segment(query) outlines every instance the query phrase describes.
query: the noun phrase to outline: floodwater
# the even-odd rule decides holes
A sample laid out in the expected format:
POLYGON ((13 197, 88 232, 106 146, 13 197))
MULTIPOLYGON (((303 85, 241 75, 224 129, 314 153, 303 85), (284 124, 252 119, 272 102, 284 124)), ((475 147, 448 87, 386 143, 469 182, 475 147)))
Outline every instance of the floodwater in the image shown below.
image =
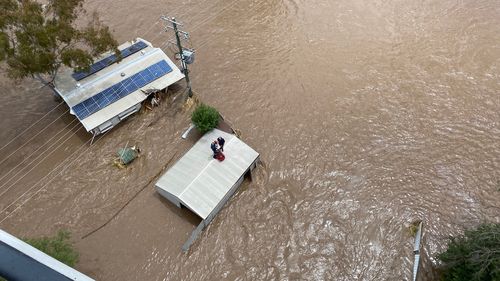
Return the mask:
MULTIPOLYGON (((69 228, 82 257, 78 268, 99 280, 411 280, 413 239, 408 232, 409 223, 418 220, 424 221, 423 253, 427 256, 422 272, 425 280, 433 279, 430 268, 436 254, 443 250, 448 236, 484 221, 500 221, 500 2, 475 0, 377 1, 346 0, 328 1, 261 0, 171 1, 89 1, 88 10, 97 9, 121 42, 140 35, 168 52, 172 33, 164 33, 158 17, 163 14, 176 17, 191 34, 191 41, 185 43, 197 50, 196 62, 191 69, 193 88, 203 101, 216 107, 243 133, 242 138, 259 152, 263 161, 253 182, 246 183, 187 254, 180 253, 180 247, 198 222, 189 212, 176 209, 154 193, 151 181, 170 160, 180 157, 173 151, 186 150, 190 142, 165 137, 180 135, 188 125, 188 115, 169 101, 156 111, 135 116, 90 147, 84 145, 74 167, 62 170, 40 193, 14 211, 12 206, 1 213, 0 227, 22 236, 51 234, 61 227, 69 228), (138 142, 148 152, 126 171, 118 171, 109 164, 115 149, 129 142, 138 142), (85 236, 111 219, 110 223, 89 236, 85 236)), ((45 90, 9 85, 12 90, 2 98, 2 146, 55 106, 45 90), (11 101, 17 94, 24 99, 11 101)), ((49 162, 66 166, 73 152, 89 140, 78 132, 71 138, 62 155, 49 162)), ((27 154, 5 160, 2 176, 44 142, 26 145, 27 154)), ((27 186, 13 185, 18 192, 0 199, 2 209, 27 190, 27 186)), ((68 131, 73 119, 70 115, 45 132, 68 131)), ((63 108, 53 112, 48 123, 64 112, 63 108)), ((0 151, 6 158, 16 147, 0 151)), ((22 137, 9 144, 20 146, 22 137)))

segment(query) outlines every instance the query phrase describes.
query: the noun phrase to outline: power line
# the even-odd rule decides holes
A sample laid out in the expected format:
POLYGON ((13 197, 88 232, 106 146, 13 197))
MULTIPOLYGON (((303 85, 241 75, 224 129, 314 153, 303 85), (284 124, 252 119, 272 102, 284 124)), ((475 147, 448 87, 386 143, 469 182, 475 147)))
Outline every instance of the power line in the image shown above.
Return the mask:
POLYGON ((216 14, 212 16, 208 17, 203 21, 192 28, 192 32, 196 31, 198 28, 202 26, 202 24, 206 23, 207 21, 211 20, 221 14, 227 9, 233 6, 238 2, 242 0, 234 0, 229 4, 227 5, 223 8, 216 14))
MULTIPOLYGON (((14 170, 22 164, 41 149, 41 148, 47 144, 58 135, 62 132, 73 123, 74 123, 75 120, 74 120, 68 124, 52 137, 43 144, 39 146, 36 150, 29 155, 23 160, 1 177, 0 180, 1 181, 14 170)), ((41 155, 53 146, 56 142, 60 140, 61 138, 58 139, 58 140, 51 145, 41 153, 39 153, 39 156, 34 159, 28 164, 25 166, 28 166, 38 159, 41 155)), ((14 175, 11 179, 18 175, 22 168, 19 172, 14 175)), ((5 182, 4 184, 0 185, 0 188, 4 186, 5 182)), ((7 183, 11 180, 9 179, 6 183, 7 183)), ((66 132, 63 136, 67 134, 66 132)))
MULTIPOLYGON (((89 143, 91 140, 90 138, 88 141, 83 144, 76 150, 70 155, 64 159, 61 163, 54 168, 43 177, 34 185, 30 189, 25 192, 0 212, 1 213, 2 213, 9 208, 14 204, 28 192, 32 190, 39 183, 54 171, 57 169, 65 162, 74 154, 84 146, 89 143)), ((0 222, 1 223, 7 219, 12 214, 16 211, 26 203, 43 189, 58 176, 56 175, 44 185, 34 194, 26 200, 24 202, 8 215, 1 221, 0 222)), ((86 152, 96 143, 100 140, 112 130, 109 130, 102 135, 81 154, 70 162, 59 174, 60 175, 64 171, 80 157, 86 152)), ((0 196, 4 194, 0 194, 0 195, 0 196)))
MULTIPOLYGON (((25 158, 30 158, 33 154, 37 153, 38 150, 48 143, 63 131, 75 121, 78 119, 75 119, 68 124, 52 137, 39 147, 27 157, 25 158)), ((26 160, 24 160, 20 163, 19 163, 6 174, 0 178, 0 181, 4 179, 7 175, 24 162, 26 160)), ((32 163, 39 157, 49 150, 52 145, 54 144, 52 144, 41 153, 39 155, 37 158, 28 164, 29 165, 32 163)), ((132 81, 129 81, 129 84, 125 85, 125 88, 121 89, 121 91, 124 91, 126 87, 132 83, 132 81)), ((71 130, 75 128, 77 126, 74 126, 71 130)), ((15 177, 19 172, 14 175, 15 177)), ((77 131, 72 134, 76 134, 77 131)), ((2 188, 4 184, 0 186, 2 188)), ((0 164, 3 163, 4 159, 0 164)), ((9 179, 7 182, 11 181, 9 179)), ((16 151, 20 149, 18 147, 18 149, 16 151)))
MULTIPOLYGON (((251 8, 247 12, 247 14, 259 7, 266 2, 265 0, 258 3, 258 4, 251 8)), ((197 49, 200 49, 212 40, 210 39, 207 40, 203 42, 198 46, 197 45, 197 49)), ((218 14, 219 16, 222 12, 218 14)), ((257 24, 252 25, 254 26, 257 24)), ((236 0, 238 1, 240 0, 236 0)))
POLYGON ((179 54, 181 63, 181 71, 185 76, 188 92, 188 98, 192 97, 193 93, 189 76, 189 70, 187 65, 194 62, 194 51, 183 48, 181 43, 180 34, 184 35, 184 38, 189 38, 189 33, 181 30, 177 27, 182 26, 182 24, 176 21, 175 17, 170 18, 166 16, 162 16, 161 19, 167 22, 172 23, 172 27, 166 26, 164 27, 173 29, 175 34, 176 44, 179 50, 179 54))
MULTIPOLYGON (((36 125, 40 122, 48 115, 58 107, 65 102, 63 100, 38 120, 27 128, 23 130, 20 134, 14 137, 7 143, 3 145, 0 149, 0 151, 2 150, 10 144, 16 139, 18 138, 36 125)), ((161 22, 158 19, 155 23, 150 26, 148 30, 144 33, 146 35, 150 33, 153 29, 156 26, 161 22)), ((156 38, 162 35, 164 31, 163 29, 162 31, 158 32, 158 34, 153 38, 156 38)), ((58 119, 64 115, 64 114, 69 111, 69 108, 65 113, 59 117, 58 119)), ((177 13, 177 12, 182 9, 180 8, 173 13, 177 13)), ((0 164, 4 162, 7 159, 4 159, 4 160, 0 162, 0 164)), ((45 128, 52 124, 53 122, 52 123, 45 127, 45 128)), ((11 155, 14 153, 11 153, 7 158, 11 155)), ((32 137, 28 142, 33 139, 32 137)))
MULTIPOLYGON (((37 166, 42 162, 43 162, 43 158, 42 160, 29 170, 23 177, 23 178, 28 174, 37 166)), ((13 184, 5 191, 1 194, 0 195, 1 196, 4 194, 17 183, 20 179, 13 184)), ((68 137, 65 141, 71 137, 79 131, 77 129, 77 131, 73 133, 70 137, 68 137)), ((54 171, 54 168, 53 170, 43 177, 42 179, 46 177, 46 176, 54 171)), ((60 163, 62 163, 68 159, 73 153, 70 156, 66 157, 67 158, 60 163)), ((83 144, 82 146, 92 140, 91 138, 90 140, 83 144)), ((18 197, 14 202, 18 200, 19 200, 20 197, 18 197)), ((62 144, 61 142, 61 144, 57 146, 57 148, 61 146, 62 144)), ((50 147, 49 148, 44 151, 48 151, 50 147)), ((123 91, 126 87, 125 85, 125 88, 121 90, 123 91)), ((77 127, 75 126, 72 129, 77 127)), ((49 156, 47 154, 47 156, 45 158, 49 156)), ((103 135, 104 136, 107 132, 103 135)), ((58 164, 57 168, 59 166, 58 164)), ((22 196, 25 194, 21 195, 22 196)), ((130 81, 129 83, 131 83, 130 81)), ((53 153, 52 151, 51 153, 53 153)))
POLYGON ((28 143, 44 131, 51 125, 58 120, 63 116, 69 111, 69 109, 67 110, 57 118, 51 122, 51 123, 46 126, 40 131, 23 144, 1 161, 0 162, 1 165, 3 163, 8 159, 15 153, 25 146, 28 143))
MULTIPOLYGON (((20 181, 25 177, 32 171, 42 163, 45 159, 51 155, 60 147, 67 141, 77 133, 81 128, 71 134, 53 150, 49 153, 46 153, 44 157, 32 167, 22 176, 20 177, 8 187, 0 193, 0 197, 1 197, 6 193, 20 181)), ((6 182, 7 183, 11 181, 11 179, 13 179, 23 170, 19 171, 19 172, 6 182)), ((65 133, 59 140, 63 139, 69 133, 65 133)), ((72 128, 72 130, 78 126, 78 124, 72 128)), ((34 162, 33 160, 27 167, 34 162)), ((5 183, 1 186, 2 188, 5 184, 5 183)), ((44 154, 40 154, 40 156, 42 155, 44 154)))
MULTIPOLYGON (((22 178, 23 178, 28 174, 45 159, 45 158, 49 156, 47 154, 42 161, 39 162, 33 167, 25 174, 24 174, 22 178)), ((21 179, 18 179, 16 182, 9 187, 8 187, 6 191, 5 191, 1 194, 0 195, 1 196, 4 194, 21 179)), ((62 144, 63 143, 78 132, 78 130, 75 132, 63 142, 59 145, 58 144, 57 148, 61 146, 62 144)), ((133 82, 129 80, 129 84, 125 85, 122 89, 121 91, 124 91, 128 85, 129 85, 133 82)), ((45 152, 49 150, 52 145, 44 151, 45 152)), ((67 160, 70 156, 69 155, 66 159, 61 162, 61 163, 67 160)), ((78 124, 71 129, 72 130, 78 126, 78 124)), ((93 138, 86 142, 87 143, 93 140, 93 138)), ((107 131, 103 136, 107 134, 110 131, 107 131)), ((54 149, 49 155, 55 151, 54 149)), ((19 198, 15 200, 16 202, 19 198)), ((72 121, 74 122, 76 119, 72 121)), ((30 164, 34 162, 32 160, 32 162, 30 164)), ((67 133, 63 134, 66 135, 67 133)), ((42 154, 39 155, 43 155, 43 152, 42 154)), ((61 136, 60 140, 62 138, 61 136)), ((46 177, 48 175, 47 173, 46 177)), ((50 173, 53 171, 49 172, 50 173)), ((8 182, 11 180, 7 181, 8 182)))
MULTIPOLYGON (((50 174, 61 166, 63 165, 63 163, 79 150, 91 141, 89 140, 81 145, 78 150, 74 152, 57 166, 53 169, 45 176, 41 179, 34 185, 15 200, 1 211, 0 210, 0 214, 3 213, 14 204, 21 198, 26 194, 35 188, 37 184, 41 182, 44 179, 50 174)), ((19 209, 21 207, 25 204, 41 191, 47 187, 47 185, 51 183, 57 176, 57 175, 52 178, 32 195, 23 202, 18 206, 3 219, 0 221, 0 225, 3 222, 19 209)), ((92 145, 88 146, 86 150, 77 157, 73 159, 70 163, 63 168, 58 175, 60 175, 69 167, 80 157, 86 152, 100 140, 110 131, 109 131, 100 136, 92 145)))
MULTIPOLYGON (((221 10, 216 14, 212 16, 208 17, 200 23, 199 24, 195 26, 194 30, 197 30, 203 24, 213 19, 224 12, 229 8, 233 6, 238 2, 241 0, 234 0, 229 4, 227 5, 221 10)), ((1 223, 7 219, 12 214, 25 204, 27 202, 34 196, 44 188, 51 182, 56 178, 54 176, 50 181, 45 184, 45 185, 29 198, 26 200, 24 202, 8 215, 1 221, 0 222, 1 223)), ((50 172, 37 182, 37 184, 40 182, 50 174, 57 168, 63 164, 67 159, 82 147, 90 141, 90 140, 85 143, 77 150, 64 160, 55 168, 50 171, 50 172)), ((0 212, 2 213, 16 202, 23 196, 34 188, 34 185, 32 188, 24 193, 10 204, 10 205, 5 208, 0 212)), ((75 158, 65 169, 60 172, 60 174, 68 168, 77 158, 75 158)), ((108 131, 99 138, 96 142, 103 138, 109 131, 108 131)), ((152 28, 158 23, 156 23, 148 30, 152 30, 152 28)), ((89 150, 92 145, 85 150, 85 151, 89 150)), ((181 59, 182 57, 183 53, 181 51, 181 59)), ((34 126, 36 124, 33 124, 30 128, 34 126)), ((9 143, 13 141, 15 139, 12 139, 9 143)), ((31 141, 32 137, 28 142, 31 141)), ((4 161, 0 162, 0 163, 1 164, 4 161)), ((54 122, 55 122, 54 120, 51 124, 54 122)), ((59 103, 58 107, 60 105, 59 103)), ((59 116, 58 120, 60 118, 59 116)), ((36 135, 37 136, 39 133, 36 135)), ((80 157, 82 154, 79 156, 80 157)))
POLYGON ((10 140, 7 144, 3 145, 0 149, 0 151, 4 149, 6 147, 16 139, 18 138, 25 133, 34 126, 40 122, 49 114, 62 104, 65 102, 61 102, 57 105, 43 116, 34 123, 24 130, 19 134, 10 140))
MULTIPOLYGON (((150 34, 148 33, 151 32, 153 28, 157 26, 160 22, 159 18, 157 21, 153 23, 147 31, 142 34, 146 35, 150 34)), ((139 36, 136 31, 136 37, 139 36)))

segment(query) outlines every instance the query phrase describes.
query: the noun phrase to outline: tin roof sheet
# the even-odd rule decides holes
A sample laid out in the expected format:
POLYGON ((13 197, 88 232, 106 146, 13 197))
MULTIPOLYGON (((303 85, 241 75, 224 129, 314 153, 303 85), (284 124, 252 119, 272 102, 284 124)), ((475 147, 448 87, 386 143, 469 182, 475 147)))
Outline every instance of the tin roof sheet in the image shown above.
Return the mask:
POLYGON ((223 198, 246 171, 259 156, 257 152, 234 135, 215 129, 205 134, 176 164, 175 164, 157 181, 156 186, 176 197, 182 204, 204 219, 212 212, 223 198), (225 160, 221 162, 212 158, 212 152, 210 148, 211 143, 221 135, 226 141, 224 147, 225 160))

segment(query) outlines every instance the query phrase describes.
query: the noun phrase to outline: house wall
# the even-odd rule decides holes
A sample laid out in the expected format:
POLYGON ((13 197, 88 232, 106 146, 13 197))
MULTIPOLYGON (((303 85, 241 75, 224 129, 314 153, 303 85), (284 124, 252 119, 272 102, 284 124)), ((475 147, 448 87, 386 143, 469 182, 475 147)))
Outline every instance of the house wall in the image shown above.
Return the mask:
POLYGON ((103 133, 111 129, 123 120, 129 116, 137 112, 141 109, 141 103, 138 103, 119 114, 119 115, 112 118, 103 123, 96 128, 92 129, 92 133, 96 135, 103 133))

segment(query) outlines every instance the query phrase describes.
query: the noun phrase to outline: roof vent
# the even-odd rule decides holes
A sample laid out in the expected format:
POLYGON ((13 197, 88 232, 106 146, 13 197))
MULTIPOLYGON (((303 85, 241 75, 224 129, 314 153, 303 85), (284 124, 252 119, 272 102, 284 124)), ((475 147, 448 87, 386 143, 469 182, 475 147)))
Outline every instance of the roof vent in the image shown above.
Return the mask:
POLYGON ((123 71, 120 75, 122 76, 120 77, 124 77, 125 75, 125 73, 123 71))
POLYGON ((81 86, 80 82, 79 84, 78 82, 76 85, 77 88, 81 86))
POLYGON ((146 53, 145 50, 142 50, 141 53, 141 55, 144 55, 146 53))

